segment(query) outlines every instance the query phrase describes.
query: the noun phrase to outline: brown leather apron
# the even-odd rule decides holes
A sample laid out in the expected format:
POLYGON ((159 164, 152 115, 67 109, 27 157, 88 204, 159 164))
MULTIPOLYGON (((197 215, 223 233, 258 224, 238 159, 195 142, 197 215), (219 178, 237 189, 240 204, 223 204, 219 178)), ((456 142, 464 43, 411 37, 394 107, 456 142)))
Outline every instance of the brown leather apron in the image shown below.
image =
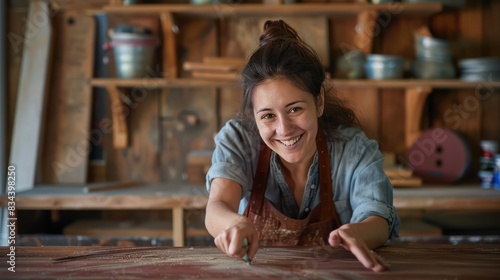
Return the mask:
POLYGON ((244 215, 250 218, 256 228, 259 235, 260 246, 284 246, 307 245, 321 245, 328 244, 328 237, 331 231, 338 228, 341 224, 333 204, 333 196, 330 170, 330 160, 325 135, 322 130, 318 130, 316 141, 318 150, 320 193, 321 202, 309 214, 306 218, 300 220, 287 217, 274 207, 265 197, 265 192, 267 184, 271 151, 263 142, 261 145, 261 149, 253 186, 249 202, 245 210, 244 215))

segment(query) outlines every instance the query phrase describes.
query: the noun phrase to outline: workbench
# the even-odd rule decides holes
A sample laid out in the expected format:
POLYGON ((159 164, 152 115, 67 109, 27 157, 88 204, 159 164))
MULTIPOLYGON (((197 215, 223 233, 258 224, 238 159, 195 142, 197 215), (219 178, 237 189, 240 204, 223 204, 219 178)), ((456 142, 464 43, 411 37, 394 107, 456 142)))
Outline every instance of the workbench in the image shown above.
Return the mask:
MULTIPOLYGON (((76 185, 65 185, 61 186, 47 185, 36 186, 33 190, 16 193, 16 210, 163 210, 172 210, 172 225, 174 246, 184 246, 185 233, 184 224, 184 210, 195 209, 205 209, 209 197, 204 185, 195 185, 183 183, 169 183, 167 184, 151 184, 91 192, 85 193, 86 186, 76 185)), ((429 186, 414 188, 394 188, 394 204, 398 210, 420 210, 500 210, 500 191, 492 189, 482 189, 477 185, 460 185, 456 186, 429 186)), ((8 199, 4 196, 0 196, 0 206, 5 208, 8 199)))
MULTIPOLYGON (((292 247, 268 247, 260 248, 251 265, 247 265, 243 260, 227 256, 214 247, 77 247, 17 247, 15 252, 16 256, 15 272, 8 271, 10 264, 5 261, 0 262, 1 279, 164 279, 389 279, 497 279, 500 274, 500 240, 498 236, 488 237, 453 237, 434 239, 421 239, 398 241, 374 251, 390 264, 390 270, 378 273, 367 269, 349 252, 342 248, 332 248, 328 246, 292 247)), ((7 248, 3 247, 2 254, 4 259, 7 248)))

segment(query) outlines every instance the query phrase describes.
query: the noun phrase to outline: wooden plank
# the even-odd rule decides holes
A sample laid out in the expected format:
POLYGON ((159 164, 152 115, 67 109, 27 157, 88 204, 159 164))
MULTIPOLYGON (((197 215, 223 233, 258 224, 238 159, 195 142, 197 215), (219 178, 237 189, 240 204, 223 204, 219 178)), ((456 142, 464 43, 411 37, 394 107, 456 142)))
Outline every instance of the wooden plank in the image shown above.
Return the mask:
POLYGON ((156 14, 166 12, 197 16, 201 17, 220 18, 253 17, 259 16, 266 17, 280 16, 287 17, 307 17, 338 16, 355 15, 364 10, 373 9, 384 11, 390 11, 394 10, 398 11, 397 15, 406 15, 410 14, 419 15, 430 15, 441 11, 443 7, 438 3, 403 3, 396 6, 391 3, 378 4, 376 5, 369 3, 310 3, 289 5, 269 6, 258 4, 218 5, 219 6, 205 5, 191 5, 187 4, 169 5, 156 4, 146 5, 134 5, 129 7, 123 6, 105 6, 103 10, 109 13, 134 14, 156 14))
POLYGON ((360 122, 362 128, 368 138, 378 140, 379 138, 379 103, 378 90, 374 88, 375 89, 354 89, 344 90, 338 89, 338 94, 342 99, 346 100, 348 104, 352 107, 356 114, 360 122))
POLYGON ((195 78, 210 79, 223 80, 232 81, 236 82, 240 76, 236 73, 232 72, 218 72, 198 71, 192 71, 192 76, 195 78))
POLYGON ((246 63, 246 60, 241 58, 235 57, 204 57, 203 59, 203 63, 213 65, 222 65, 234 67, 236 71, 237 70, 240 69, 244 67, 246 63))
POLYGON ((83 188, 83 192, 86 193, 96 192, 110 190, 122 189, 139 186, 138 185, 138 183, 133 181, 129 181, 131 182, 112 182, 103 184, 99 184, 90 186, 86 186, 83 188))
POLYGON ((195 70, 198 71, 214 71, 225 72, 236 71, 240 70, 242 65, 237 66, 228 64, 218 64, 193 62, 187 61, 189 62, 184 62, 183 66, 184 70, 189 71, 195 70))
POLYGON ((10 8, 7 13, 8 18, 7 21, 8 34, 7 36, 9 44, 6 47, 6 57, 8 70, 7 75, 7 91, 8 93, 6 103, 7 114, 6 118, 7 126, 7 140, 6 151, 10 151, 16 104, 19 83, 19 79, 21 72, 21 66, 24 40, 23 35, 23 23, 18 19, 22 18, 26 18, 28 10, 27 8, 15 8, 17 9, 10 8))
POLYGON ((32 189, 35 182, 37 157, 39 153, 39 144, 41 132, 45 101, 45 92, 47 84, 48 70, 52 29, 49 17, 49 11, 47 3, 42 1, 34 1, 29 4, 28 19, 34 19, 36 15, 38 25, 37 32, 26 30, 21 67, 20 81, 18 90, 11 150, 9 162, 15 166, 18 173, 16 185, 16 191, 20 191, 32 189))
POLYGON ((44 150, 42 165, 44 183, 84 183, 87 179, 89 144, 88 136, 90 129, 90 124, 92 100, 92 89, 88 82, 92 77, 93 73, 94 53, 95 23, 91 17, 77 11, 61 12, 57 18, 57 33, 54 47, 58 50, 54 55, 51 88, 51 94, 49 98, 44 150))
POLYGON ((417 177, 401 178, 393 177, 389 178, 389 179, 391 183, 394 187, 421 187, 423 183, 421 178, 417 177))
MULTIPOLYGON (((351 80, 341 79, 331 79, 337 88, 392 88, 403 89, 409 87, 417 87, 423 85, 430 86, 434 88, 453 89, 475 89, 479 87, 491 88, 493 89, 500 88, 500 82, 496 81, 492 81, 470 82, 458 80, 438 80, 416 79, 384 80, 377 80, 355 79, 351 80)), ((105 78, 98 78, 92 79, 91 84, 97 87, 104 87, 108 85, 122 87, 144 87, 149 89, 162 88, 179 88, 202 87, 234 87, 235 83, 230 83, 216 82, 209 80, 187 78, 186 77, 175 79, 163 79, 159 78, 143 79, 127 79, 105 78)))
MULTIPOLYGON (((16 209, 21 210, 51 209, 56 210, 102 209, 135 210, 171 209, 175 207, 181 207, 185 209, 205 209, 208 198, 204 185, 192 185, 180 183, 168 183, 166 184, 144 184, 137 188, 130 188, 118 190, 112 190, 87 194, 83 194, 83 186, 48 186, 38 185, 32 190, 19 194, 16 198, 16 209)), ((460 185, 449 187, 426 185, 418 189, 394 189, 394 205, 399 209, 428 209, 483 210, 500 210, 500 192, 493 189, 481 189, 477 183, 473 185, 460 185)), ((6 207, 8 200, 5 195, 0 197, 0 207, 6 207)))
MULTIPOLYGON (((457 24, 460 32, 460 37, 462 41, 467 42, 469 46, 464 48, 459 49, 458 57, 464 58, 479 57, 483 56, 483 52, 482 50, 484 37, 483 28, 482 28, 484 23, 483 18, 482 1, 476 1, 469 3, 466 8, 460 10, 459 16, 457 24)), ((489 30, 486 32, 490 32, 489 30)))
MULTIPOLYGON (((179 184, 141 184, 137 187, 120 189, 105 190, 98 192, 84 193, 85 187, 92 187, 106 185, 103 183, 98 184, 74 185, 56 185, 50 186, 38 185, 29 193, 24 193, 16 197, 16 209, 21 210, 167 210, 176 207, 180 207, 184 209, 197 209, 201 210, 205 209, 208 198, 205 187, 201 185, 179 184)), ((6 196, 0 196, 0 206, 6 207, 8 200, 6 196)))
POLYGON ((396 160, 400 160, 405 158, 407 150, 405 144, 405 120, 403 116, 405 115, 405 107, 400 105, 404 103, 405 96, 403 90, 397 89, 385 89, 380 94, 380 106, 381 110, 380 115, 380 140, 379 144, 382 151, 395 154, 396 160))
MULTIPOLYGON (((482 123, 481 139, 490 139, 500 142, 500 129, 498 129, 500 120, 500 98, 499 90, 491 87, 483 86, 478 86, 475 90, 474 94, 478 99, 482 101, 482 109, 483 107, 481 125, 482 123)), ((483 38, 483 55, 487 57, 500 57, 499 38, 494 34, 500 34, 500 17, 496 16, 500 13, 500 1, 483 1, 483 24, 482 28, 483 38)))
POLYGON ((58 10, 72 10, 95 9, 99 9, 109 4, 109 0, 88 0, 84 1, 62 0, 48 0, 53 8, 53 9, 58 10))
POLYGON ((102 220, 79 220, 65 227, 62 234, 69 235, 92 236, 122 236, 161 237, 168 237, 172 236, 172 231, 171 226, 165 221, 151 221, 145 220, 141 221, 123 220, 118 221, 102 220))

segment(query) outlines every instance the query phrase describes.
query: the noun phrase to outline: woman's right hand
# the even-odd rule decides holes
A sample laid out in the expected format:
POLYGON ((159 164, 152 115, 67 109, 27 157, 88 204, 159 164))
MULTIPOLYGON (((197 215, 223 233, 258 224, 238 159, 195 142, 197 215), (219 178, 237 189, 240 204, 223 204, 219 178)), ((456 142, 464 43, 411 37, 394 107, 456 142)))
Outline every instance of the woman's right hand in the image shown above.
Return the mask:
POLYGON ((259 245, 258 234, 255 228, 251 222, 248 218, 244 217, 246 219, 239 222, 222 231, 215 237, 214 241, 216 246, 223 252, 227 255, 233 257, 241 258, 247 253, 251 261, 257 252, 259 245), (247 238, 248 246, 243 246, 243 240, 247 238))

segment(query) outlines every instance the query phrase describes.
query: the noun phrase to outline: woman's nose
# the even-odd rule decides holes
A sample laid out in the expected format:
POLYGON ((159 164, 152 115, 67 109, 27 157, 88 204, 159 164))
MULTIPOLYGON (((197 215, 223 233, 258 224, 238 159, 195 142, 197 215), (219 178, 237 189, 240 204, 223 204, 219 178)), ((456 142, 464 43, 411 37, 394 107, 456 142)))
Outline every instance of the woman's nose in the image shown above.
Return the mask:
POLYGON ((276 129, 277 134, 285 136, 291 134, 293 131, 293 124, 288 118, 284 117, 285 118, 279 118, 278 123, 278 125, 276 129))

